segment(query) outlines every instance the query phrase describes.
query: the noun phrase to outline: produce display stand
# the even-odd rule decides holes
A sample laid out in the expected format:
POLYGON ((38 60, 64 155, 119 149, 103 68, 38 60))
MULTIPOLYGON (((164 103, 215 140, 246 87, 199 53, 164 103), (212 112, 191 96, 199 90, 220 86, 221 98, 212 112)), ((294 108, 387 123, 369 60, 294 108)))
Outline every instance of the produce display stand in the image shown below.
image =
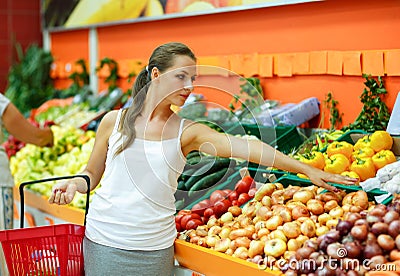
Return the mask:
MULTIPOLYGON (((52 217, 58 218, 64 221, 76 224, 82 224, 84 220, 84 216, 85 212, 83 209, 74 208, 69 206, 61 205, 49 204, 46 198, 43 196, 26 189, 25 194, 25 204, 26 206, 37 210, 44 214, 44 216, 49 217, 49 223, 52 224, 52 217)), ((14 186, 14 199, 17 205, 20 202, 20 198, 18 188, 14 186)), ((33 212, 27 216, 28 219, 32 216, 33 212)), ((26 211, 29 211, 28 207, 26 211)), ((18 215, 21 216, 21 214, 18 215)))
POLYGON ((215 251, 211 249, 205 248, 182 240, 176 239, 175 242, 175 258, 181 266, 188 268, 194 271, 194 275, 200 275, 195 272, 208 276, 233 275, 250 275, 254 276, 261 275, 284 275, 279 271, 274 271, 267 269, 264 270, 259 268, 256 264, 215 251))

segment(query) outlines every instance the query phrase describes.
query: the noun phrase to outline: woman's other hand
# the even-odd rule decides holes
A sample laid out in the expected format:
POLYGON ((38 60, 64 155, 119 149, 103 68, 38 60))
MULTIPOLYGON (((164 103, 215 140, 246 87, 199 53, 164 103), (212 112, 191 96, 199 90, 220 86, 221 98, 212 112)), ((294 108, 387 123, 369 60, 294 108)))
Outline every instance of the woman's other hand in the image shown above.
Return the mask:
POLYGON ((84 179, 76 178, 66 181, 60 182, 54 185, 52 189, 52 193, 48 201, 53 204, 64 205, 71 203, 74 197, 76 192, 85 193, 86 193, 87 189, 86 183, 84 179))

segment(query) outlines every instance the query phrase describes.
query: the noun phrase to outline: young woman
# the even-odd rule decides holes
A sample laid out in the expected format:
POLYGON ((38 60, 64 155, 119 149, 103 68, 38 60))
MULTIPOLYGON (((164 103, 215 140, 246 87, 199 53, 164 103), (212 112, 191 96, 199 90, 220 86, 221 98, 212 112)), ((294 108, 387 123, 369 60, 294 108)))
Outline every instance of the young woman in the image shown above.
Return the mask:
MULTIPOLYGON (((180 43, 167 43, 156 48, 150 57, 148 65, 137 77, 133 91, 133 103, 129 108, 109 112, 103 119, 99 126, 93 151, 86 168, 82 173, 88 175, 91 181, 91 189, 95 188, 101 180, 101 186, 93 197, 87 218, 84 248, 85 271, 87 275, 172 275, 174 254, 173 244, 176 236, 174 217, 175 212, 174 195, 177 185, 177 180, 185 164, 185 155, 194 150, 199 150, 212 155, 241 158, 267 166, 272 166, 284 170, 306 174, 315 184, 330 190, 334 189, 326 181, 353 184, 355 180, 347 177, 327 173, 304 164, 281 153, 268 145, 256 140, 248 140, 219 133, 202 124, 183 120, 171 110, 171 105, 182 106, 192 90, 196 72, 196 57, 187 46, 180 43)), ((58 204, 68 204, 73 199, 75 192, 85 193, 87 189, 84 180, 77 178, 66 182, 55 185, 53 194, 49 201, 58 204)))

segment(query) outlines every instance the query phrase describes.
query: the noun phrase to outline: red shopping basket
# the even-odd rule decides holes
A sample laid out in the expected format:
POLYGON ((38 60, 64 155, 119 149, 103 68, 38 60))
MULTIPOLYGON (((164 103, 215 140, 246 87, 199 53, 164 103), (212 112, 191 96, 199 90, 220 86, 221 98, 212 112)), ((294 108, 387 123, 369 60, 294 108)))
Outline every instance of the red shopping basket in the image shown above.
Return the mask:
POLYGON ((28 228, 24 228, 24 193, 23 189, 27 185, 72 178, 77 177, 83 177, 86 181, 88 186, 86 202, 85 218, 84 225, 86 224, 86 215, 88 211, 90 190, 90 180, 88 176, 84 175, 76 175, 72 176, 68 176, 51 178, 21 183, 19 190, 21 202, 21 212, 20 229, 13 229, 0 231, 0 239, 5 257, 10 276, 49 276, 73 276, 84 275, 82 243, 86 226, 71 224, 63 224, 28 228))

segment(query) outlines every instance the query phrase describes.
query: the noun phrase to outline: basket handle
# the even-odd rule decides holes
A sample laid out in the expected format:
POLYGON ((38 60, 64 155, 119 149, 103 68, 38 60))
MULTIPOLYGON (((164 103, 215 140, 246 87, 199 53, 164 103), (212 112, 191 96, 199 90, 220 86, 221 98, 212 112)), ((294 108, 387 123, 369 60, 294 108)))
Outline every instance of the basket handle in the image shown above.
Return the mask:
POLYGON ((19 187, 20 199, 20 228, 24 228, 24 192, 23 190, 26 185, 35 184, 46 182, 59 180, 77 178, 75 177, 80 177, 84 178, 87 184, 86 201, 85 210, 84 225, 86 225, 86 218, 88 211, 89 207, 90 185, 90 178, 86 175, 72 175, 70 176, 66 176, 49 178, 38 180, 26 182, 21 183, 19 187))

